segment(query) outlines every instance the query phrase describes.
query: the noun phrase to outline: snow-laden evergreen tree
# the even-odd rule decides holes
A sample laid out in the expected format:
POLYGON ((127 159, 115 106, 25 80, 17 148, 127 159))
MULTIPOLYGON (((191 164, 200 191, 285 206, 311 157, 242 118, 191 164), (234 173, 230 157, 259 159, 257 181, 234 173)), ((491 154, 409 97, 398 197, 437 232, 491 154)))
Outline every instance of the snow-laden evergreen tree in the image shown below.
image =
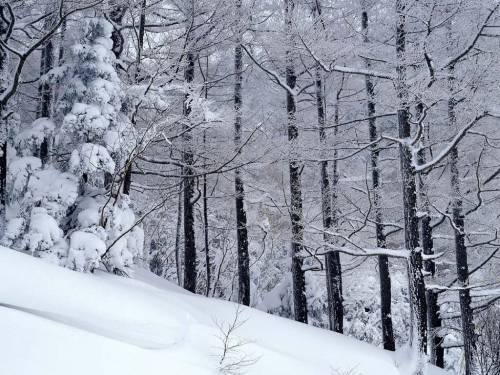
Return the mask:
POLYGON ((102 17, 96 17, 84 22, 81 33, 71 48, 67 69, 68 83, 61 97, 58 107, 62 122, 56 142, 60 149, 71 156, 65 161, 65 168, 79 178, 79 196, 69 219, 67 230, 69 239, 68 266, 77 270, 84 271, 93 270, 101 261, 108 270, 119 271, 131 265, 142 250, 143 235, 141 229, 135 225, 136 219, 133 211, 129 206, 129 197, 121 193, 120 181, 124 172, 126 161, 134 147, 134 131, 132 125, 122 107, 124 96, 119 78, 115 70, 115 56, 112 51, 112 25, 102 17))
POLYGON ((61 171, 51 165, 42 166, 38 151, 45 137, 52 137, 55 127, 54 122, 47 118, 40 118, 31 123, 22 125, 20 131, 10 137, 13 141, 13 146, 9 151, 8 183, 7 187, 9 199, 8 203, 6 232, 3 238, 3 244, 25 251, 59 264, 64 264, 67 254, 67 245, 62 227, 66 219, 68 210, 75 202, 78 195, 78 179, 72 174, 61 171))
POLYGON ((114 68, 115 63, 111 38, 112 27, 104 18, 98 17, 81 22, 74 22, 74 40, 66 65, 57 69, 65 72, 65 85, 58 104, 58 112, 54 119, 40 118, 28 125, 15 136, 15 150, 12 154, 9 166, 9 187, 10 195, 9 220, 3 242, 8 245, 80 271, 91 271, 102 263, 110 271, 123 272, 142 251, 143 237, 142 229, 136 225, 136 218, 130 204, 128 196, 121 193, 121 181, 125 163, 133 149, 134 130, 126 114, 122 109, 123 93, 120 80, 114 68), (55 138, 56 156, 53 164, 43 166, 39 156, 40 147, 45 137, 55 138))

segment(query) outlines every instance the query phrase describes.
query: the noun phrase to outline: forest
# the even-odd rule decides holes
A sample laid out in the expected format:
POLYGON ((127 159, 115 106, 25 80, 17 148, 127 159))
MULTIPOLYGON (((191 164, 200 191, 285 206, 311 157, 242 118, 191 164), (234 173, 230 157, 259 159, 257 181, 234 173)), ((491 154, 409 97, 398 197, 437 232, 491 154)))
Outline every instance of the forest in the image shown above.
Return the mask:
MULTIPOLYGON (((80 273, 129 279, 146 270, 195 294, 236 303, 360 340, 392 352, 405 350, 411 358, 407 375, 425 375, 432 366, 463 375, 500 375, 500 0, 0 0, 0 252, 18 251, 80 273)), ((244 374, 240 366, 222 374, 244 374)), ((0 307, 10 304, 0 292, 0 307)), ((14 271, 30 279, 21 266, 14 271)))

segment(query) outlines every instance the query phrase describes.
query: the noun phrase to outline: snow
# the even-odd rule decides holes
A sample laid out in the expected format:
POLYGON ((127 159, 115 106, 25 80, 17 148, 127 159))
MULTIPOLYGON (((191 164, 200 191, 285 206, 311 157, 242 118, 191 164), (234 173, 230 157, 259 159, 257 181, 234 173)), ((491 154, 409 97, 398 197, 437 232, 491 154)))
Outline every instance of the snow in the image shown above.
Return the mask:
POLYGON ((47 250, 54 246, 55 244, 63 239, 63 232, 59 227, 55 219, 50 216, 45 208, 39 207, 34 207, 31 213, 30 226, 30 230, 28 234, 29 249, 33 252, 40 250, 47 250))
POLYGON ((72 268, 79 271, 87 271, 98 266, 100 258, 106 251, 106 245, 103 240, 93 233, 80 231, 76 231, 71 234, 69 247, 68 262, 72 268))
POLYGON ((15 138, 15 143, 18 148, 24 150, 29 156, 29 152, 32 152, 34 148, 39 147, 40 145, 46 137, 50 137, 53 133, 55 128, 55 125, 53 121, 47 118, 38 118, 28 127, 20 132, 15 138))
MULTIPOLYGON (((129 279, 97 271, 93 274, 78 273, 0 246, 0 351, 2 355, 0 373, 12 375, 68 375, 111 374, 128 375, 147 374, 212 375, 220 373, 221 343, 218 325, 227 326, 234 318, 238 305, 188 293, 178 287, 143 270, 136 270, 129 279)), ((251 359, 251 364, 240 372, 252 375, 272 374, 277 375, 329 375, 333 374, 388 375, 408 374, 404 355, 396 355, 344 336, 274 316, 249 308, 242 308, 240 312, 241 326, 235 331, 231 339, 241 343, 238 351, 232 353, 230 357, 251 359)), ((429 367, 427 374, 434 375, 446 373, 429 367)))
POLYGON ((81 173, 94 173, 101 170, 111 173, 113 173, 115 168, 115 163, 105 147, 97 144, 89 143, 84 143, 78 151, 74 150, 71 157, 71 168, 76 171, 81 171, 81 173))

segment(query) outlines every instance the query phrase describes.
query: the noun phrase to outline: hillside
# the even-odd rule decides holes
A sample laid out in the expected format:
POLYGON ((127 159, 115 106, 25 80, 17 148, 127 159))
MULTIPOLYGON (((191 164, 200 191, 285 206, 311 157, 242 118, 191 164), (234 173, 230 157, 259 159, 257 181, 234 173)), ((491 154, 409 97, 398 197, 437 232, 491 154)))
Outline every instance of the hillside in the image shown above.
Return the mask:
MULTIPOLYGON (((237 305, 230 303, 193 295, 145 271, 136 271, 132 278, 124 278, 102 273, 84 274, 57 267, 32 257, 1 247, 0 254, 0 349, 2 356, 0 363, 0 374, 10 375, 167 374, 199 375, 217 374, 222 351, 220 326, 235 320, 237 305)), ((389 375, 404 374, 405 361, 398 361, 389 353, 347 337, 277 317, 246 307, 239 312, 241 326, 230 336, 229 344, 242 343, 236 351, 230 351, 223 363, 223 367, 242 360, 250 362, 241 372, 252 375, 265 374, 282 375, 313 375, 328 374, 389 375)), ((429 373, 438 374, 433 368, 429 373)))

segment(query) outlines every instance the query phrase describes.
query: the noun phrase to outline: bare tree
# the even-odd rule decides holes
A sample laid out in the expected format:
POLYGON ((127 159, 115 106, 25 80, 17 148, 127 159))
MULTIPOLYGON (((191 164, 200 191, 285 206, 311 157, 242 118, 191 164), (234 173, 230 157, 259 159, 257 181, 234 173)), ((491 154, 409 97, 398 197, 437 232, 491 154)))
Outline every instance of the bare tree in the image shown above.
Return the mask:
MULTIPOLYGON (((399 149, 402 179, 404 220, 405 226, 405 246, 409 253, 408 267, 411 308, 413 315, 415 333, 413 340, 420 357, 419 362, 421 362, 426 352, 426 346, 427 330, 425 289, 422 256, 419 246, 419 239, 417 209, 417 199, 415 179, 415 171, 412 152, 408 146, 403 143, 399 143, 399 149)), ((396 86, 398 101, 398 124, 399 138, 403 140, 411 138, 411 130, 408 87, 407 83, 405 59, 406 55, 406 44, 407 2, 403 0, 395 0, 396 16, 396 34, 395 38, 397 62, 396 71, 397 75, 396 86)), ((419 368, 416 373, 421 374, 423 370, 419 368)))
MULTIPOLYGON (((234 172, 235 174, 235 194, 236 216, 236 226, 238 253, 238 301, 243 304, 248 306, 250 303, 250 266, 248 246, 248 241, 247 218, 244 202, 245 193, 244 190, 244 183, 241 176, 240 168, 236 168, 234 172)), ((234 54, 234 70, 235 74, 234 95, 234 110, 235 114, 234 127, 234 141, 237 154, 241 153, 242 123, 242 82, 243 74, 242 33, 241 27, 242 19, 242 0, 235 0, 237 26, 236 24, 236 44, 234 54)))
MULTIPOLYGON (((375 225, 376 245, 380 248, 386 248, 386 237, 384 231, 383 219, 381 207, 381 181, 379 163, 379 146, 376 142, 378 135, 376 120, 376 112, 375 95, 373 77, 366 75, 365 82, 367 97, 367 112, 369 132, 369 139, 372 145, 370 149, 371 153, 370 157, 373 198, 373 205, 375 225)), ((388 256, 383 255, 379 255, 378 260, 380 287, 381 305, 382 339, 384 349, 394 351, 395 349, 395 343, 392 320, 391 307, 391 281, 388 256)), ((361 14, 363 38, 364 43, 369 43, 369 18, 367 9, 363 9, 361 14)), ((371 63, 369 59, 364 59, 366 69, 371 71, 371 63)))
MULTIPOLYGON (((303 217, 301 177, 301 166, 296 154, 296 150, 298 139, 298 131, 296 115, 296 97, 287 89, 286 96, 288 139, 290 150, 289 168, 290 190, 290 212, 292 235, 291 247, 293 288, 294 312, 295 320, 305 323, 308 323, 307 306, 307 302, 305 292, 305 276, 302 268, 303 264, 303 257, 302 253, 303 247, 303 217)), ((286 84, 291 90, 295 89, 297 79, 294 66, 294 48, 295 44, 293 30, 293 21, 295 4, 293 0, 285 0, 285 25, 287 42, 286 59, 286 84)))
MULTIPOLYGON (((194 195, 195 183, 193 166, 194 162, 194 156, 191 145, 192 137, 190 126, 189 116, 191 113, 190 94, 186 93, 183 107, 184 123, 183 146, 184 148, 182 158, 184 164, 183 171, 184 178, 183 183, 183 207, 184 213, 183 217, 184 229, 184 288, 192 292, 196 292, 197 274, 197 258, 195 241, 194 210, 194 195)), ((190 84, 194 81, 195 69, 195 55, 192 49, 192 37, 191 33, 194 22, 195 14, 195 1, 191 0, 187 6, 187 21, 188 23, 186 35, 187 40, 186 45, 186 64, 184 72, 184 79, 189 88, 190 84)))

